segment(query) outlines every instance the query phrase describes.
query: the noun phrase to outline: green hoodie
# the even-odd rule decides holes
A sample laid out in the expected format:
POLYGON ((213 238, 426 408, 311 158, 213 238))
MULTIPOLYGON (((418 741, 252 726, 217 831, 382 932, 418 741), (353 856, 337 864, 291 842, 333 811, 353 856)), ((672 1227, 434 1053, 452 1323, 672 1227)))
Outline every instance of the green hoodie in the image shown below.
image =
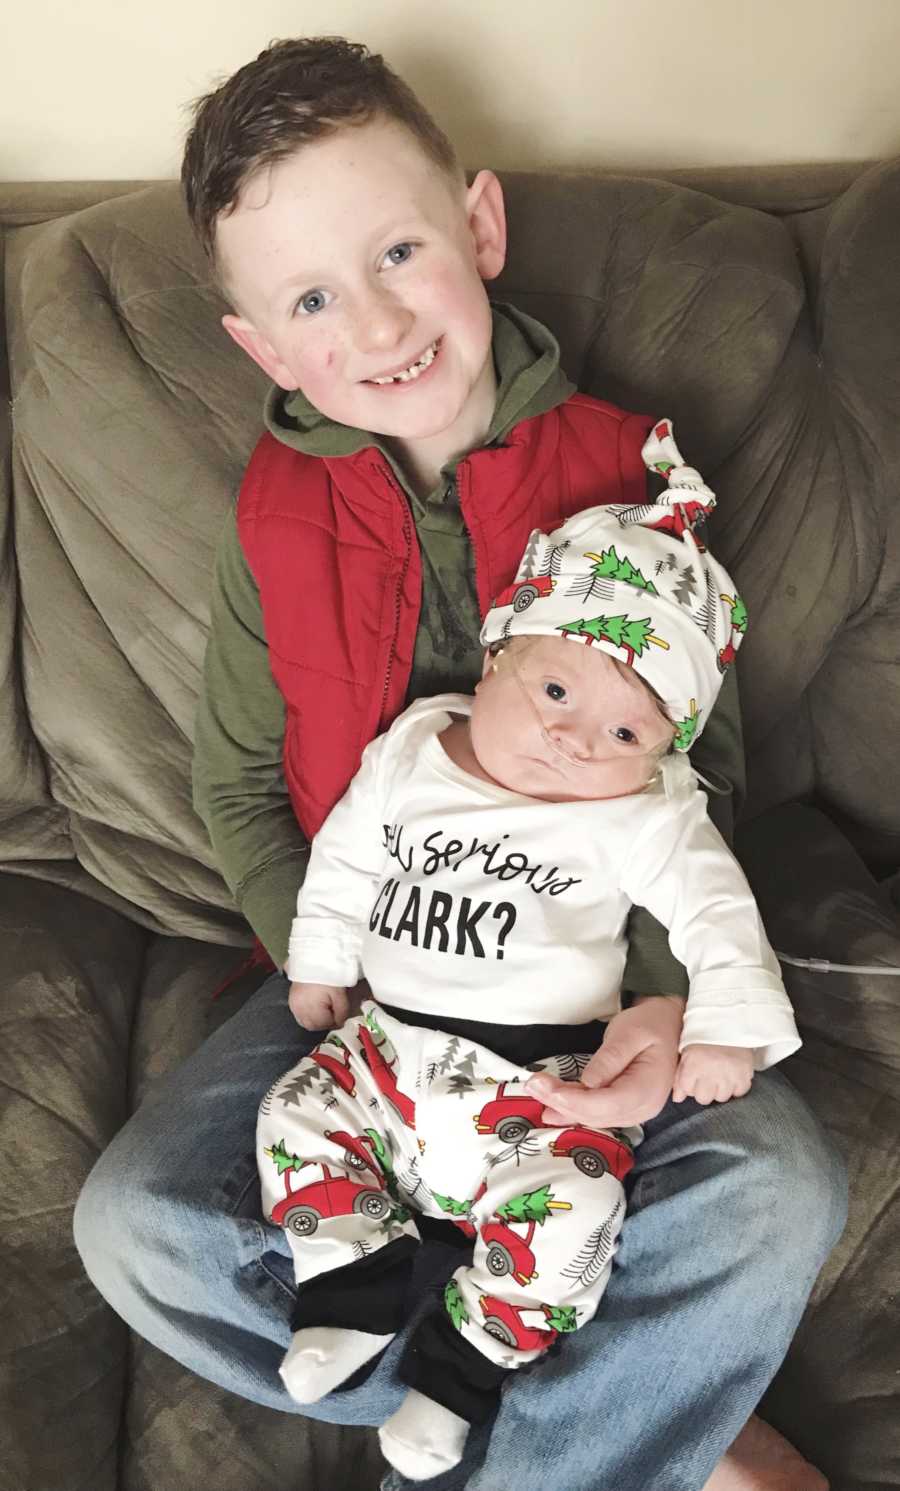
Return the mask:
MULTIPOLYGON (((385 456, 407 497, 413 517, 422 561, 422 609, 406 703, 443 692, 470 692, 480 673, 483 650, 477 642, 481 624, 476 597, 473 554, 461 513, 455 479, 456 461, 445 464, 437 487, 423 499, 410 487, 406 474, 382 439, 365 431, 337 424, 322 415, 298 390, 287 394, 275 387, 269 395, 265 410, 268 429, 282 442, 307 454, 325 457, 346 456, 373 445, 385 456)), ((558 406, 576 390, 559 368, 559 348, 553 336, 539 323, 508 305, 493 310, 493 347, 498 386, 495 410, 483 445, 499 445, 514 425, 558 406)))
MULTIPOLYGON (((197 718, 194 763, 194 805, 206 826, 221 870, 240 910, 279 967, 284 963, 297 894, 307 867, 308 845, 294 816, 283 771, 284 702, 270 672, 259 594, 237 535, 236 511, 230 511, 218 550, 203 687, 197 718)), ((480 621, 475 592, 473 556, 458 503, 453 462, 444 467, 438 486, 423 499, 412 490, 400 466, 376 436, 329 421, 299 393, 274 389, 266 402, 266 425, 280 441, 309 455, 340 457, 373 445, 383 451, 408 498, 422 557, 422 609, 407 700, 447 691, 470 692, 481 673, 480 621)), ((494 355, 498 386, 494 415, 484 444, 499 444, 513 426, 561 404, 575 389, 559 368, 558 343, 542 325, 511 307, 494 307, 494 355)), ((639 907, 630 918, 626 987, 634 993, 686 993, 685 972, 669 951, 665 930, 639 907)), ((743 785, 743 752, 736 691, 731 669, 717 705, 692 757, 700 770, 716 770, 740 793, 743 785)), ((730 836, 730 818, 716 811, 717 798, 711 806, 721 831, 730 836)))

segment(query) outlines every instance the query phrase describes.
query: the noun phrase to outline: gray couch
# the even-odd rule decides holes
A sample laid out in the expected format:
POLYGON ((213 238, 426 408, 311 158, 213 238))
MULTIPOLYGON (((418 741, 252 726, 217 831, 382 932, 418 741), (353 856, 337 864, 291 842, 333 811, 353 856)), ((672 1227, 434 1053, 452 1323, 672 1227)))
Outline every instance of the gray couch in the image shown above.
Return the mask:
MULTIPOLYGON (((377 1486, 379 1461, 371 1434, 316 1426, 254 1407, 196 1379, 125 1330, 86 1282, 71 1240, 71 1208, 91 1163, 151 1085, 235 1008, 253 984, 248 974, 216 1002, 209 997, 249 944, 190 804, 190 754, 216 536, 259 428, 263 380, 217 328, 222 306, 193 245, 174 184, 0 188, 6 287, 0 380, 9 379, 13 418, 0 426, 0 1094, 2 1287, 1 1491, 251 1491, 377 1486)), ((897 637, 900 624, 900 163, 803 171, 707 173, 674 180, 508 175, 512 254, 498 292, 552 325, 579 385, 633 408, 673 415, 680 444, 721 494, 712 539, 746 595, 753 625, 739 662, 750 775, 738 843, 778 949, 848 963, 900 964, 900 800, 894 775, 900 728, 897 637)), ((852 1182, 852 1214, 762 1412, 827 1472, 836 1491, 900 1488, 896 1193, 900 1179, 900 979, 786 968, 806 1046, 785 1068, 844 1150, 852 1182)))

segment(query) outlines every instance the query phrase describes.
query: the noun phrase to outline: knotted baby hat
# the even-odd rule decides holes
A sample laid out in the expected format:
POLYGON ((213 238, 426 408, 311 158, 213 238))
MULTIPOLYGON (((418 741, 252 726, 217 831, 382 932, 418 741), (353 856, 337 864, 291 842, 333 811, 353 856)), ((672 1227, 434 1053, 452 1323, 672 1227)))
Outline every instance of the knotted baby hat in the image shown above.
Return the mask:
POLYGON ((715 496, 695 469, 684 465, 668 419, 656 423, 641 451, 646 467, 664 477, 668 486, 653 503, 631 506, 599 506, 581 511, 549 535, 533 530, 514 582, 494 599, 479 637, 484 647, 520 635, 557 635, 601 649, 632 668, 658 694, 676 727, 675 749, 686 752, 706 724, 727 668, 733 661, 747 627, 746 608, 725 568, 712 557, 694 531, 716 504, 715 496))

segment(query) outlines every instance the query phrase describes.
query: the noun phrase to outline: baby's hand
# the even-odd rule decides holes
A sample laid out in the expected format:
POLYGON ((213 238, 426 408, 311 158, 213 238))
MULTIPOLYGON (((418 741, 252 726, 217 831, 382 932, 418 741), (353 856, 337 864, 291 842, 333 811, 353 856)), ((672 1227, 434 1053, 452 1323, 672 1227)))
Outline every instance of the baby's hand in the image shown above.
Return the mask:
POLYGON ((303 982, 293 982, 290 987, 288 1001, 291 1012, 299 1024, 310 1030, 322 1030, 341 1026, 347 1018, 349 1011, 349 1002, 345 988, 323 984, 303 982))
POLYGON ((754 1071, 753 1051, 749 1049, 722 1045, 709 1045, 695 1044, 684 1048, 676 1072, 672 1095, 674 1102, 680 1102, 689 1097, 704 1105, 714 1101, 721 1102, 744 1095, 750 1090, 754 1071))

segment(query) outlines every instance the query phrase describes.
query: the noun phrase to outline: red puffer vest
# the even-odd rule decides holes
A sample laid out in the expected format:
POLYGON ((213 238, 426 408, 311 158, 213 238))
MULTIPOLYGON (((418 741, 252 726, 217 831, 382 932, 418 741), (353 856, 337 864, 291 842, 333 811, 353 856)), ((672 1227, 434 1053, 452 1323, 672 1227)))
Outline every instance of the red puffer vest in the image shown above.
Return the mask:
MULTIPOLYGON (((273 675, 286 702, 285 774, 296 817, 310 839, 349 784, 368 742, 388 727, 403 708, 412 664, 421 600, 421 559, 407 500, 385 458, 373 446, 342 458, 309 457, 265 434, 253 452, 238 499, 238 530, 245 556, 258 585, 273 675)), ((654 421, 577 394, 553 410, 519 423, 502 446, 478 449, 458 465, 457 480, 461 509, 474 551, 478 603, 483 617, 494 595, 513 580, 532 528, 550 531, 564 519, 590 505, 646 501, 646 475, 640 451, 654 421)))

